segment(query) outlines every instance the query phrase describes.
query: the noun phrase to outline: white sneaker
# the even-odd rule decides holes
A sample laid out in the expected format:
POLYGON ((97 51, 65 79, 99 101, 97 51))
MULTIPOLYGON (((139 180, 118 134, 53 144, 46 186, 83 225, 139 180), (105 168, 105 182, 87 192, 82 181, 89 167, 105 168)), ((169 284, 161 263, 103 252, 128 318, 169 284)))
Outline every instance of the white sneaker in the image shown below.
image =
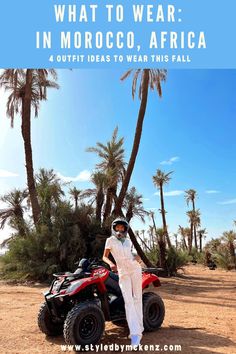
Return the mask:
POLYGON ((131 335, 131 346, 135 347, 139 345, 140 344, 141 336, 137 335, 131 335))

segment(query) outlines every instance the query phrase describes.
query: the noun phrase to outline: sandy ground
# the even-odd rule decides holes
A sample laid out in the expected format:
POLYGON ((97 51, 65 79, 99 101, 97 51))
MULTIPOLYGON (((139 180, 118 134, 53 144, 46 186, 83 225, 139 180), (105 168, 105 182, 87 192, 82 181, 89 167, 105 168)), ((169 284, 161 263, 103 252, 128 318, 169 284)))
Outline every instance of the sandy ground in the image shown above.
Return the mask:
MULTIPOLYGON (((187 266, 179 278, 162 279, 162 287, 155 291, 161 294, 166 306, 166 316, 162 328, 155 332, 144 334, 142 344, 160 344, 159 350, 168 353, 178 352, 171 347, 166 351, 164 345, 181 345, 181 353, 187 354, 236 353, 236 272, 228 272, 221 270, 212 271, 201 266, 187 266)), ((43 299, 42 292, 46 289, 41 286, 28 287, 24 286, 10 285, 0 282, 0 353, 62 353, 61 347, 64 343, 63 337, 47 338, 38 329, 36 320, 39 306, 43 299)), ((128 344, 127 330, 107 323, 102 343, 107 344, 115 343, 120 344, 128 344)), ((158 353, 158 346, 155 347, 145 353, 158 353)))

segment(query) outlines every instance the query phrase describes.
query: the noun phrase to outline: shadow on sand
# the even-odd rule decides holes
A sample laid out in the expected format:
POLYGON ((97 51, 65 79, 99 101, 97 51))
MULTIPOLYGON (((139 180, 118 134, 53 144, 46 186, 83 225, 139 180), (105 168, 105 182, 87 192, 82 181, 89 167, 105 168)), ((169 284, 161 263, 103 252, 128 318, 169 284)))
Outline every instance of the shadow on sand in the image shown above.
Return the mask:
MULTIPOLYGON (((165 345, 171 346, 180 345, 181 347, 181 354, 212 354, 217 352, 213 349, 216 349, 218 354, 220 354, 219 349, 220 347, 229 348, 229 353, 236 352, 236 344, 229 338, 214 334, 207 333, 203 327, 193 327, 193 328, 177 326, 171 326, 167 327, 163 327, 157 331, 144 333, 142 341, 142 345, 152 345, 149 350, 143 351, 148 354, 153 353, 158 351, 173 352, 174 349, 164 350, 165 345), (157 349, 159 345, 159 350, 157 349)), ((125 345, 130 343, 130 339, 128 339, 128 328, 114 327, 110 329, 106 329, 103 337, 100 343, 104 345, 110 345, 112 344, 125 345)), ((63 336, 58 337, 45 337, 52 344, 60 346, 65 344, 63 336)), ((95 353, 91 351, 85 351, 88 353, 95 353)), ((105 352, 110 353, 110 350, 105 352)))

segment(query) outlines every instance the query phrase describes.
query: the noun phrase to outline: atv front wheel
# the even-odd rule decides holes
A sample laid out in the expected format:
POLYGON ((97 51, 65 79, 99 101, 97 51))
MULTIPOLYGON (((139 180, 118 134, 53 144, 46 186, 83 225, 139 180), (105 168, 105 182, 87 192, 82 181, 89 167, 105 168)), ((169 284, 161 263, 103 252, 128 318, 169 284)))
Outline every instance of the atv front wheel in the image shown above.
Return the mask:
POLYGON ((46 302, 44 303, 43 303, 39 311, 38 316, 38 326, 40 330, 44 333, 49 336, 54 336, 61 335, 63 332, 63 325, 64 324, 60 323, 53 322, 46 302))
POLYGON ((165 315, 165 307, 163 301, 160 296, 152 292, 147 292, 143 294, 143 319, 144 329, 147 331, 153 331, 157 329, 162 325, 165 315))
POLYGON ((79 344, 79 345, 94 344, 98 343, 104 331, 105 325, 105 321, 103 313, 99 306, 91 302, 85 302, 75 306, 68 314, 65 321, 64 326, 64 337, 66 344, 74 345, 79 344))

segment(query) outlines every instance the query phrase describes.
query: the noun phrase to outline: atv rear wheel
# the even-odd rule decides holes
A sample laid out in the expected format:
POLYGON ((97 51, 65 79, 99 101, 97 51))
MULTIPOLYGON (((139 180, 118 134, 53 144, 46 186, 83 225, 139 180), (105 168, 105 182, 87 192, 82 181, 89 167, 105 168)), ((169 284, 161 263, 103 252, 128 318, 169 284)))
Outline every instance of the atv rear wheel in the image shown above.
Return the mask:
POLYGON ((100 307, 92 302, 85 302, 75 306, 68 314, 65 321, 64 326, 64 337, 66 344, 76 345, 77 344, 83 345, 90 344, 94 344, 98 343, 104 331, 105 327, 105 322, 104 315, 100 307))
POLYGON ((147 292, 143 294, 143 322, 145 331, 153 331, 157 329, 162 325, 165 315, 165 307, 163 301, 160 296, 152 292, 147 292))
POLYGON ((43 303, 39 311, 38 316, 38 326, 40 330, 48 336, 54 336, 61 335, 63 332, 63 324, 61 323, 53 322, 46 302, 44 303, 43 303))

